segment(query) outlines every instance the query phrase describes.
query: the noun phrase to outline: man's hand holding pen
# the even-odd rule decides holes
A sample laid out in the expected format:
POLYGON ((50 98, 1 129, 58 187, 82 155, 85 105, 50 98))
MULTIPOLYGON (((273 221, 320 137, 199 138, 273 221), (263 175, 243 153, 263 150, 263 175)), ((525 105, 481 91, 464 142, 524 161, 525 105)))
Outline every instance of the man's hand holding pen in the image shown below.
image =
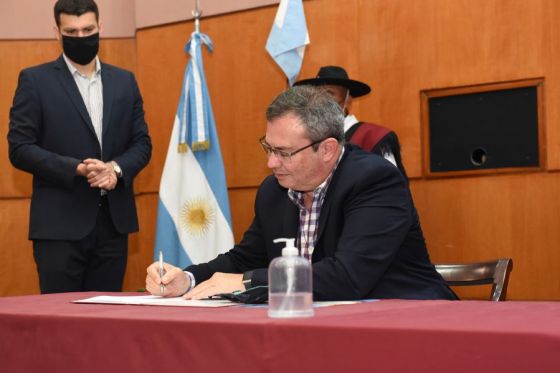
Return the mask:
POLYGON ((182 296, 186 299, 203 299, 219 293, 226 293, 245 290, 242 280, 243 273, 224 273, 218 272, 214 273, 210 279, 202 282, 189 291, 191 283, 189 276, 181 269, 159 260, 150 265, 147 270, 146 285, 147 291, 154 295, 169 297, 175 297, 182 296))
POLYGON ((160 277, 160 263, 158 261, 151 264, 147 269, 146 286, 147 291, 154 295, 161 295, 167 297, 175 297, 183 295, 190 287, 190 279, 181 269, 164 262, 162 263, 164 275, 160 277), (162 293, 162 289, 161 285, 163 285, 163 295, 162 293))

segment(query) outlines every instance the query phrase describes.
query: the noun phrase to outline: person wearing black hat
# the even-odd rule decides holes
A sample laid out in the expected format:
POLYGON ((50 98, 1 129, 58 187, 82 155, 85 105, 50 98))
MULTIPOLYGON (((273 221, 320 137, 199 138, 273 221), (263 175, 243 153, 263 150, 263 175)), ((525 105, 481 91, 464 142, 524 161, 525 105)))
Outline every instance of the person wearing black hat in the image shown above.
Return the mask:
POLYGON ((294 83, 294 86, 305 85, 323 86, 335 99, 339 104, 346 115, 344 122, 344 129, 346 141, 356 145, 367 151, 380 155, 398 167, 406 180, 407 176, 401 157, 399 140, 395 132, 385 127, 372 123, 361 122, 357 120, 355 116, 349 113, 349 108, 353 98, 360 97, 372 92, 370 86, 357 80, 349 79, 347 72, 342 67, 336 66, 325 66, 320 68, 319 72, 315 78, 305 79, 294 83))

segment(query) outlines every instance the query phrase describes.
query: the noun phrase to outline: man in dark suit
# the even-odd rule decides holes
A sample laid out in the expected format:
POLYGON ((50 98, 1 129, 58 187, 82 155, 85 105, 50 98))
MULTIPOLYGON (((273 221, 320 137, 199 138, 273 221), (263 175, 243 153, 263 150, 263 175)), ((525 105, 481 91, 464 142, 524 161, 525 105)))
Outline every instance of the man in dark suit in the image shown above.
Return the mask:
POLYGON ((360 121, 350 112, 353 98, 365 96, 371 92, 370 86, 358 80, 350 79, 345 69, 338 66, 325 66, 320 68, 316 76, 312 78, 301 80, 295 83, 294 86, 305 85, 321 86, 330 93, 341 107, 345 114, 344 123, 345 140, 360 147, 364 150, 375 153, 385 158, 398 167, 405 178, 408 178, 402 161, 400 145, 398 137, 394 131, 378 124, 360 121))
POLYGON ((279 95, 267 109, 267 134, 259 141, 268 156, 268 167, 274 172, 261 185, 256 196, 254 220, 241 241, 228 252, 206 263, 189 266, 184 270, 164 263, 165 275, 160 279, 157 262, 148 267, 146 287, 150 293, 160 295, 163 283, 163 296, 176 296, 184 294, 186 298, 196 299, 219 293, 236 291, 267 283, 267 268, 271 260, 281 255, 282 245, 272 243, 275 238, 296 238, 302 255, 312 259, 314 300, 334 300, 376 298, 433 299, 457 299, 430 262, 418 218, 412 204, 406 181, 396 167, 375 154, 367 153, 352 145, 344 146, 343 113, 335 101, 324 89, 308 86, 291 88, 279 95))
POLYGON ((133 73, 100 62, 98 58, 99 36, 98 8, 93 0, 58 0, 54 7, 57 37, 61 41, 64 53, 55 61, 21 71, 11 111, 8 138, 10 160, 14 166, 33 175, 33 193, 31 203, 29 237, 33 242, 34 256, 39 275, 41 293, 96 290, 103 291, 121 291, 127 260, 128 233, 138 231, 138 225, 132 180, 148 164, 151 154, 151 143, 144 117, 142 99, 133 73))

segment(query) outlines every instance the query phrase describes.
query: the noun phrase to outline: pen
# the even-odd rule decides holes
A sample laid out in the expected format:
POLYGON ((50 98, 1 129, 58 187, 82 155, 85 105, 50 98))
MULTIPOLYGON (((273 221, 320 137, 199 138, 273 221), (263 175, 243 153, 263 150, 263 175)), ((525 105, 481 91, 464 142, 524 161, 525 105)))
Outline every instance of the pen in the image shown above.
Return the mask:
MULTIPOLYGON (((164 275, 163 258, 163 254, 161 250, 159 252, 159 266, 158 270, 159 270, 160 281, 164 275)), ((163 283, 160 282, 160 294, 162 297, 164 294, 165 288, 163 284, 163 283)))

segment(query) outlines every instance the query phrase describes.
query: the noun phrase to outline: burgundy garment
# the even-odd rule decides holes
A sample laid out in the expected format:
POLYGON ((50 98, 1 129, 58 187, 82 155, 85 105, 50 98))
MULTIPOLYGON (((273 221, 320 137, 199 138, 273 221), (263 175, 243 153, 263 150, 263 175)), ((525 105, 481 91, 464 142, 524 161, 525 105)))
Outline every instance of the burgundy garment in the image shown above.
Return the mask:
POLYGON ((402 160, 400 144, 398 137, 395 132, 387 128, 374 123, 358 122, 351 126, 345 133, 345 137, 346 141, 358 146, 365 151, 374 153, 382 157, 387 153, 392 153, 395 159, 396 165, 406 180, 409 180, 404 166, 402 160))
POLYGON ((392 131, 390 129, 371 123, 366 123, 360 122, 355 125, 356 127, 352 134, 350 138, 350 143, 354 144, 367 151, 370 151, 375 148, 378 143, 386 136, 392 131))

